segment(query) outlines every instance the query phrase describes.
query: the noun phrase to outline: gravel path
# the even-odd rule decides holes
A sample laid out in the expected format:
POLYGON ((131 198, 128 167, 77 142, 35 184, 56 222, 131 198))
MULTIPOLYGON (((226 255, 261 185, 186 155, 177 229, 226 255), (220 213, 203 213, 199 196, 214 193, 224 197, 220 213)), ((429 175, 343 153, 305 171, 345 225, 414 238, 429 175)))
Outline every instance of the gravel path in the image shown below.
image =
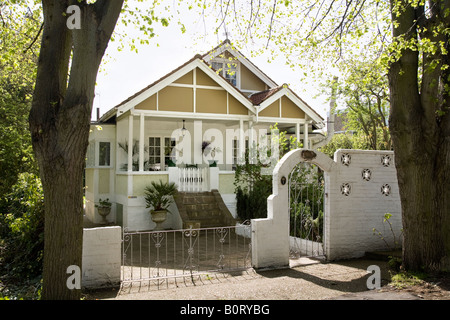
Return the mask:
POLYGON ((109 290, 94 293, 88 298, 99 299, 128 300, 307 300, 340 299, 345 298, 347 294, 364 293, 369 293, 366 282, 369 276, 367 269, 370 265, 378 265, 381 270, 381 285, 387 284, 389 279, 386 262, 380 261, 358 259, 332 263, 321 263, 314 261, 302 261, 301 265, 287 269, 256 272, 252 270, 233 275, 223 275, 211 274, 195 279, 194 284, 188 279, 184 280, 178 279, 176 283, 172 281, 168 283, 164 282, 159 289, 155 283, 136 283, 125 285, 119 290, 109 290))

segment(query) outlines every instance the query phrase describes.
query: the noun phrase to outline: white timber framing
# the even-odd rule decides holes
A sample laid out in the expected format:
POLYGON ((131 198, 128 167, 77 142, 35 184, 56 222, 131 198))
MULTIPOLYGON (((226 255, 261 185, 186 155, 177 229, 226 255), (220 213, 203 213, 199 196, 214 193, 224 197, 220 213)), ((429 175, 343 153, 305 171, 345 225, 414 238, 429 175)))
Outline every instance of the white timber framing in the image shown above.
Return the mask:
MULTIPOLYGON (((319 126, 322 124, 323 126, 323 121, 317 113, 309 106, 302 100, 297 97, 291 90, 291 89, 287 87, 283 87, 283 88, 265 100, 258 106, 257 110, 257 114, 269 106, 273 103, 280 99, 279 110, 281 116, 282 107, 281 98, 284 96, 290 100, 296 105, 303 111, 305 112, 305 116, 309 117, 313 120, 316 121, 319 126)), ((262 118, 259 115, 258 118, 262 118)))
MULTIPOLYGON (((252 63, 241 54, 240 52, 233 48, 233 46, 228 43, 226 43, 207 54, 203 56, 204 60, 209 63, 218 59, 216 57, 222 54, 226 51, 229 51, 231 55, 232 55, 242 64, 253 73, 259 77, 269 88, 275 87, 279 86, 271 79, 252 63)), ((229 62, 231 61, 226 60, 229 62)))
MULTIPOLYGON (((162 89, 168 86, 188 87, 194 89, 194 113, 196 108, 196 95, 195 93, 197 88, 211 89, 216 90, 226 90, 228 94, 232 96, 243 105, 252 113, 255 114, 256 110, 251 101, 234 88, 228 81, 221 77, 217 76, 214 70, 207 66, 205 62, 199 58, 197 58, 180 69, 141 93, 117 108, 117 116, 123 114, 145 100, 157 93, 162 89), (194 73, 194 84, 191 85, 187 84, 177 84, 173 82, 194 69, 198 68, 208 75, 211 79, 217 83, 220 87, 197 85, 196 81, 195 70, 194 73)), ((159 100, 157 94, 157 111, 159 111, 159 100)))

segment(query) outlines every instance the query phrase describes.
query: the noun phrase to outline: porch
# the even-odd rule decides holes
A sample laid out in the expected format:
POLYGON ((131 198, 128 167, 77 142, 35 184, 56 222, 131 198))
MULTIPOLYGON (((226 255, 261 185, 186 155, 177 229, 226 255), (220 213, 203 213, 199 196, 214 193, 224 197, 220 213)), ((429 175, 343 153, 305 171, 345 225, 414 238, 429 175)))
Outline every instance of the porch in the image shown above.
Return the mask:
MULTIPOLYGON (((271 126, 277 123, 279 130, 285 130, 289 135, 293 135, 306 146, 312 137, 308 132, 312 126, 304 119, 265 119, 261 117, 256 121, 255 117, 247 115, 227 115, 223 117, 179 112, 175 114, 164 113, 164 116, 146 111, 132 110, 126 114, 118 117, 116 124, 117 128, 116 133, 117 146, 116 153, 117 164, 116 173, 131 172, 158 172, 167 174, 171 176, 177 173, 172 168, 200 169, 217 167, 219 171, 232 172, 238 164, 243 163, 246 151, 255 150, 257 146, 261 150, 272 148, 271 138, 279 132, 271 132, 271 126)), ((272 160, 260 157, 268 157, 263 151, 259 156, 261 161, 267 163, 272 160)))

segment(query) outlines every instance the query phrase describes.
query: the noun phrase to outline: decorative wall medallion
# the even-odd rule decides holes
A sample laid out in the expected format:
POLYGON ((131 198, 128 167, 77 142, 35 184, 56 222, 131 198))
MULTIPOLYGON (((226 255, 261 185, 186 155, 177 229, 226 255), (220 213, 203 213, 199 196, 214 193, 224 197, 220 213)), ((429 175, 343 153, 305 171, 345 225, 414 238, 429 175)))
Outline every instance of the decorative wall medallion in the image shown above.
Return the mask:
POLYGON ((341 163, 346 166, 349 166, 351 161, 351 156, 347 153, 341 155, 341 163))
POLYGON ((349 196, 351 192, 351 187, 349 183, 343 183, 341 186, 341 193, 346 196, 349 196))
POLYGON ((391 188, 389 184, 384 184, 381 188, 381 193, 386 196, 389 196, 391 192, 391 188))
POLYGON ((389 155, 385 155, 381 156, 381 162, 384 167, 386 167, 390 166, 391 159, 389 155))
POLYGON ((362 179, 366 181, 370 181, 371 177, 371 170, 369 169, 363 169, 362 172, 362 179))
POLYGON ((286 184, 286 178, 284 175, 281 179, 281 184, 284 185, 286 184))

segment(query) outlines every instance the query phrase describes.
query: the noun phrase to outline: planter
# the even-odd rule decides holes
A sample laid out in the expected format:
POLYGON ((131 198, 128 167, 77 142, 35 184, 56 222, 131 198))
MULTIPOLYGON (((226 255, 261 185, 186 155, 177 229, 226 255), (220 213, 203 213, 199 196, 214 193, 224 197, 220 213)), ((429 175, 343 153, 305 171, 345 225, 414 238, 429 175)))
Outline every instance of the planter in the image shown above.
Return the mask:
POLYGON ((166 220, 167 216, 167 211, 165 210, 157 210, 155 211, 153 210, 149 213, 151 213, 151 217, 152 221, 156 223, 155 231, 156 230, 162 230, 161 224, 166 220))
POLYGON ((105 224, 108 222, 106 218, 110 213, 111 211, 111 207, 109 206, 98 206, 97 209, 98 209, 98 213, 102 216, 102 223, 105 224))
POLYGON ((209 167, 217 167, 217 161, 215 160, 208 160, 209 164, 209 167))

